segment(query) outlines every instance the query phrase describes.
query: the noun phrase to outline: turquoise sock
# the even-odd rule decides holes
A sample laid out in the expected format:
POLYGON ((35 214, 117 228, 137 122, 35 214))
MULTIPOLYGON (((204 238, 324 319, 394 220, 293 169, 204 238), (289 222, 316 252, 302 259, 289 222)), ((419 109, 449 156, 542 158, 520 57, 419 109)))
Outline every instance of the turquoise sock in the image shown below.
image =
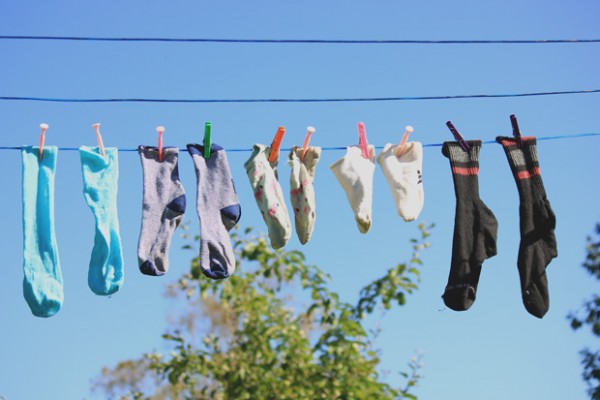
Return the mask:
POLYGON ((95 218, 95 232, 94 245, 91 256, 88 273, 88 285, 93 292, 99 295, 109 295, 117 292, 124 282, 123 270, 123 260, 119 229, 119 225, 117 209, 118 169, 118 150, 114 148, 105 148, 105 156, 101 155, 99 147, 92 147, 82 146, 79 150, 81 159, 84 188, 84 196, 95 218))
POLYGON ((43 158, 39 161, 39 147, 25 146, 22 149, 22 157, 23 245, 24 261, 23 266, 24 272, 23 291, 25 299, 34 315, 40 317, 50 317, 59 311, 63 302, 63 282, 54 227, 54 179, 58 147, 52 146, 44 147, 43 158))

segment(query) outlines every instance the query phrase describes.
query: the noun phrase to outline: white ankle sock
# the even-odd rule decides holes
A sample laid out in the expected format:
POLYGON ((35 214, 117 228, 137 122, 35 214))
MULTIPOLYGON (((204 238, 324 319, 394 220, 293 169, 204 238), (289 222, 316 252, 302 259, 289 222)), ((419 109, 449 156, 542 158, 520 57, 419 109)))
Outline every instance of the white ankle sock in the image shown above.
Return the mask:
POLYGON ((363 158, 360 147, 355 146, 347 148, 346 154, 340 159, 330 166, 330 168, 344 189, 355 216, 358 227, 361 233, 367 233, 371 226, 373 182, 373 178, 375 166, 374 161, 375 152, 373 146, 368 146, 369 154, 369 159, 363 158))
POLYGON ((424 204, 424 193, 422 181, 422 164, 423 156, 421 142, 410 142, 405 145, 400 156, 396 156, 397 145, 386 144, 382 152, 378 155, 377 160, 380 165, 392 192, 398 213, 405 221, 413 221, 419 216, 424 204))

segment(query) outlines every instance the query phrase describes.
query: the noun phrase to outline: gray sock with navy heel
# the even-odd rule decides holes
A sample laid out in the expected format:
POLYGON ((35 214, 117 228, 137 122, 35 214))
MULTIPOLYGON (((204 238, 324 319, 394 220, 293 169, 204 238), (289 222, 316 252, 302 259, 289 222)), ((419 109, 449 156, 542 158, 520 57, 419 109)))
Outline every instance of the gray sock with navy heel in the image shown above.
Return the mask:
POLYGON ((142 223, 138 246, 138 259, 140 271, 144 274, 155 276, 163 275, 169 270, 168 254, 173 233, 182 221, 186 206, 185 191, 179 179, 178 166, 178 148, 168 147, 163 148, 162 161, 159 160, 158 149, 152 146, 139 146, 138 150, 143 168, 143 204, 142 223))
POLYGON ((204 146, 197 144, 188 144, 187 148, 193 160, 197 179, 197 211, 200 223, 200 245, 199 258, 201 270, 204 275, 212 279, 223 279, 228 277, 234 272, 236 264, 230 237, 228 232, 236 225, 241 216, 241 209, 231 174, 225 149, 215 144, 211 144, 210 158, 203 158, 204 146))

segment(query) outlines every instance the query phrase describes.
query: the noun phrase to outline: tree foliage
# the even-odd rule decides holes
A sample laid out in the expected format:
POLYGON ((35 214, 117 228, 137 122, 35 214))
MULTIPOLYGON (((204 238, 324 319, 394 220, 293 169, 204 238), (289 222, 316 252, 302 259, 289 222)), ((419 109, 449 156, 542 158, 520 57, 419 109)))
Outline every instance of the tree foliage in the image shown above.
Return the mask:
MULTIPOLYGON (((595 336, 600 336, 600 296, 594 294, 593 297, 585 302, 580 310, 575 313, 571 313, 568 317, 571 323, 572 328, 575 330, 587 325, 595 336)), ((587 347, 580 352, 582 358, 583 372, 583 378, 588 385, 588 393, 591 399, 596 400, 600 400, 600 350, 593 351, 587 347)), ((587 253, 586 259, 582 266, 596 279, 600 280, 600 222, 595 227, 594 235, 588 237, 586 249, 587 253)))
POLYGON ((215 281, 202 277, 197 257, 192 260, 191 270, 169 289, 170 296, 184 299, 188 307, 172 325, 172 329, 162 336, 173 350, 169 354, 149 353, 137 360, 125 360, 112 369, 105 368, 94 384, 94 389, 110 398, 129 399, 368 399, 415 399, 412 390, 420 378, 421 356, 413 357, 408 365, 408 372, 400 372, 404 386, 398 387, 385 382, 379 369, 380 355, 373 343, 378 331, 365 329, 364 317, 377 309, 388 309, 394 304, 404 305, 407 295, 416 290, 419 281, 420 251, 428 247, 429 228, 420 225, 421 238, 411 240, 413 252, 411 260, 389 269, 386 274, 363 288, 355 305, 342 301, 331 287, 331 278, 319 268, 306 264, 304 255, 298 251, 272 250, 264 237, 251 237, 249 228, 242 237, 235 233, 231 236, 238 261, 236 273, 225 281, 215 281))

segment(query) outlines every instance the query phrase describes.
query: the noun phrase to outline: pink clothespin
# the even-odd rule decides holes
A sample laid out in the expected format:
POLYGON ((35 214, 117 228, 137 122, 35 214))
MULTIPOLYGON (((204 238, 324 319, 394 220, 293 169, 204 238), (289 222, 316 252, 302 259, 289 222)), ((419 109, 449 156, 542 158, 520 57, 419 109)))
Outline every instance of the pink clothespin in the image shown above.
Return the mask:
POLYGON ((308 149, 310 141, 312 135, 316 130, 314 127, 310 126, 308 127, 307 128, 307 132, 303 145, 301 159, 304 159, 306 152, 308 149))
POLYGON ((45 123, 41 123, 43 124, 40 124, 40 128, 42 129, 40 137, 39 150, 39 160, 41 160, 42 159, 43 151, 45 140, 45 135, 46 131, 49 127, 49 125, 45 123))
POLYGON ((165 127, 163 126, 158 126, 157 125, 156 130, 158 133, 158 153, 159 161, 162 162, 163 158, 163 141, 162 137, 164 130, 165 132, 165 127))
POLYGON ((100 123, 95 123, 91 126, 96 129, 96 136, 97 140, 101 153, 103 157, 105 156, 105 152, 103 142, 102 137, 100 133, 100 123))
POLYGON ((370 159, 369 155, 368 144, 365 128, 365 124, 362 122, 358 122, 357 124, 359 136, 359 148, 360 146, 362 152, 362 156, 367 159, 370 159))
POLYGON ((275 162, 279 153, 282 140, 285 133, 285 127, 283 126, 279 126, 277 132, 273 141, 270 147, 271 148, 269 157, 268 159, 270 163, 275 162))
POLYGON ((396 157, 400 157, 404 149, 409 136, 414 130, 415 129, 411 126, 406 126, 405 128, 405 132, 399 145, 396 151, 396 157))

